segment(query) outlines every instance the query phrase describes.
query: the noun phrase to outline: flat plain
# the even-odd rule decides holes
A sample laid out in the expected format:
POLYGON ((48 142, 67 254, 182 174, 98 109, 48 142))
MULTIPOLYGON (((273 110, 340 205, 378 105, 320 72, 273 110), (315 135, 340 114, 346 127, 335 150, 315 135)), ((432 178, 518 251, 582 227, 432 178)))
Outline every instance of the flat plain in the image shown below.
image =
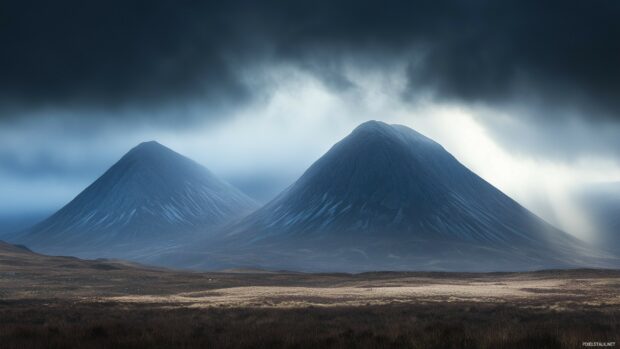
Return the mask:
POLYGON ((270 348, 284 347, 307 348, 319 347, 412 348, 581 348, 585 342, 609 345, 620 342, 620 271, 604 270, 555 270, 521 273, 493 273, 381 272, 354 274, 312 274, 247 270, 201 273, 152 268, 120 261, 104 260, 87 261, 69 257, 48 257, 3 244, 0 249, 0 348, 142 348, 247 347, 270 348))

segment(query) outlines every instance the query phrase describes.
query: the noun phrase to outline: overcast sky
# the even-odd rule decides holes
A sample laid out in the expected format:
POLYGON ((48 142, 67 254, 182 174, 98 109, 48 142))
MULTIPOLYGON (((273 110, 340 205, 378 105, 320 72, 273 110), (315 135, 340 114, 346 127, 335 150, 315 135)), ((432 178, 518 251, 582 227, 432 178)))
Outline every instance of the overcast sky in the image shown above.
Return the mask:
POLYGON ((0 156, 0 217, 58 210, 138 142, 153 139, 201 163, 260 201, 266 201, 294 181, 309 165, 358 124, 371 119, 407 125, 436 140, 472 170, 544 218, 581 237, 587 237, 593 225, 568 195, 571 188, 594 181, 620 181, 620 3, 616 1, 431 1, 210 1, 71 1, 45 1, 11 0, 0 3, 0 156))

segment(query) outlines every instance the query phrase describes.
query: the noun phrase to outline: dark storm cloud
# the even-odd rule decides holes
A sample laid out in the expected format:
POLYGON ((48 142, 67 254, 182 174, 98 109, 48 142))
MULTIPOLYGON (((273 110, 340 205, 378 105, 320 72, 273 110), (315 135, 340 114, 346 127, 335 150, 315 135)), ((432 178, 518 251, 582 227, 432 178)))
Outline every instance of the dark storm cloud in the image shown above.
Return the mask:
POLYGON ((511 103, 517 98, 531 98, 545 105, 570 105, 588 117, 620 118, 620 2, 614 1, 317 1, 110 1, 20 1, 3 1, 0 13, 0 37, 4 54, 0 55, 0 98, 6 110, 46 106, 68 107, 151 106, 197 100, 209 103, 240 103, 256 94, 240 76, 240 71, 267 64, 292 63, 321 77, 328 87, 337 90, 348 89, 353 85, 341 72, 343 64, 362 64, 372 69, 390 69, 385 65, 400 61, 408 66, 409 90, 406 97, 430 91, 436 98, 495 104, 511 103))
POLYGON ((232 34, 222 7, 197 2, 181 5, 172 1, 62 1, 12 1, 3 5, 0 35, 4 53, 0 58, 0 89, 2 98, 9 106, 34 105, 121 106, 128 104, 148 105, 176 98, 209 98, 213 100, 230 95, 243 98, 245 92, 234 76, 226 56, 232 34))

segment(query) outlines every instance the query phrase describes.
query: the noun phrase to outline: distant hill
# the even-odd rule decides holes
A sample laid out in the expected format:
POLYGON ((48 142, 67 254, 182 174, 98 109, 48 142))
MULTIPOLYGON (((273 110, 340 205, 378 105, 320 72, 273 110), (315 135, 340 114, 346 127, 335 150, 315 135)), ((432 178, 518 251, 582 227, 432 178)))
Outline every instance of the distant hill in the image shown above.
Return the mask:
POLYGON ((55 272, 55 268, 62 267, 75 271, 76 273, 86 271, 109 270, 128 269, 135 267, 139 268, 139 265, 121 261, 105 260, 82 260, 74 257, 50 256, 36 253, 23 246, 10 244, 0 240, 0 272, 27 273, 43 271, 47 270, 47 273, 51 275, 55 272))

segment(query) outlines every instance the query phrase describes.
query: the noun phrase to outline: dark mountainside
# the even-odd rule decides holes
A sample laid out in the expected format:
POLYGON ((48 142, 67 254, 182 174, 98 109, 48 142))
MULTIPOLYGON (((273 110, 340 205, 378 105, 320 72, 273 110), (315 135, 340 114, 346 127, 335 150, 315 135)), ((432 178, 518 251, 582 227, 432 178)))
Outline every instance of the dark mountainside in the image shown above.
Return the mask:
POLYGON ((217 242, 210 240, 193 248, 187 248, 161 256, 152 262, 195 268, 253 267, 310 271, 423 270, 481 271, 524 270, 600 265, 593 252, 577 240, 546 223, 462 165, 439 144, 407 127, 372 121, 361 125, 318 160, 290 187, 268 204, 240 221, 223 229, 217 242))
POLYGON ((50 254, 64 254, 90 258, 109 257, 139 259, 142 254, 151 254, 153 249, 166 248, 208 233, 216 227, 247 214, 257 207, 255 202, 237 189, 215 177, 210 171, 197 163, 153 141, 143 143, 133 148, 99 178, 63 208, 47 219, 31 228, 8 238, 12 242, 23 244, 38 252, 50 254))

